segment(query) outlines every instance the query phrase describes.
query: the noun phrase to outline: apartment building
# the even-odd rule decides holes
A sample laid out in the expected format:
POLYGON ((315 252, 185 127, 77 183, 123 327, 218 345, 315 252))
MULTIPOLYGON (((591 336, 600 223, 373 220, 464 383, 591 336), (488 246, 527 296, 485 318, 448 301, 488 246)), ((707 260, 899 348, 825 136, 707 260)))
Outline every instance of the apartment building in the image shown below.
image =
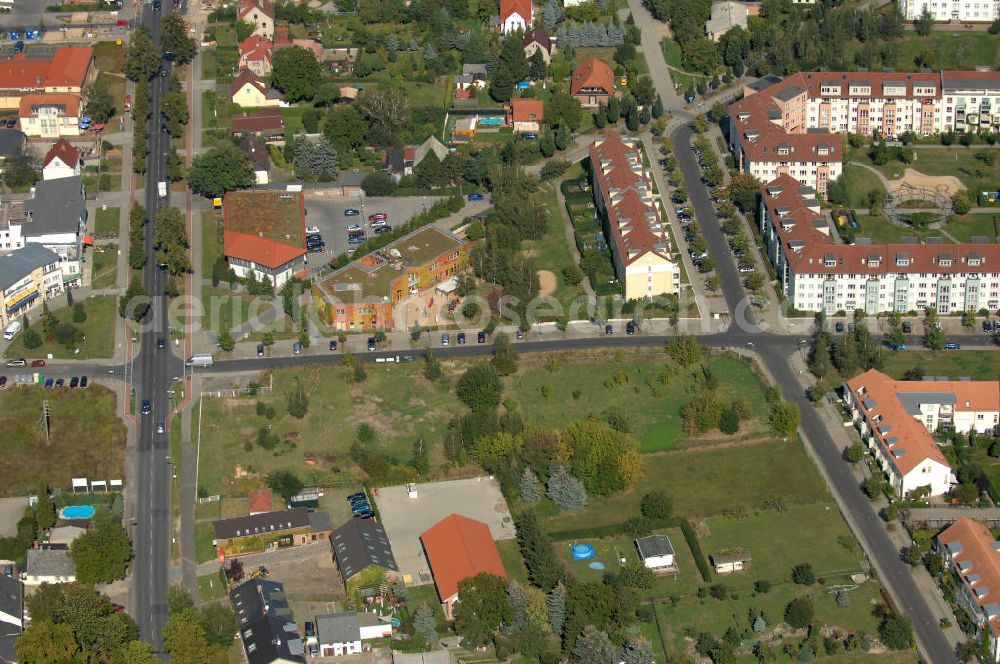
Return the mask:
POLYGON ((905 20, 913 21, 921 17, 925 9, 929 10, 935 21, 984 22, 992 22, 1000 17, 1000 2, 996 0, 899 0, 899 9, 905 20))
POLYGON ((663 294, 677 294, 680 290, 680 268, 672 253, 670 240, 655 197, 651 178, 643 163, 643 157, 637 140, 614 132, 608 132, 590 146, 591 179, 596 205, 602 216, 616 274, 623 287, 625 300, 637 300, 663 294))
POLYGON ((835 244, 830 235, 813 188, 802 184, 790 175, 782 175, 764 186, 760 215, 760 231, 781 288, 793 308, 803 311, 824 312, 829 315, 861 309, 867 313, 919 311, 933 306, 941 313, 1000 308, 1000 245, 992 244, 835 244))
POLYGON ((21 98, 28 94, 70 94, 81 95, 86 87, 96 75, 94 64, 94 49, 87 47, 60 47, 50 51, 40 50, 44 55, 30 55, 22 53, 0 61, 0 110, 19 111, 21 98))
POLYGON ((0 309, 0 329, 5 329, 11 321, 18 320, 31 309, 61 292, 63 287, 59 256, 45 247, 35 244, 30 244, 12 252, 0 255, 0 301, 3 305, 0 309))
POLYGON ((739 167, 766 182, 780 175, 787 174, 825 195, 828 183, 842 174, 841 133, 858 133, 869 136, 877 132, 885 138, 895 138, 907 132, 928 135, 949 131, 973 131, 1000 126, 1000 71, 940 71, 911 73, 881 72, 801 72, 767 86, 748 86, 744 88, 744 97, 730 106, 730 148, 739 167))
POLYGON ((978 627, 976 639, 980 640, 985 632, 993 661, 1000 661, 1000 542, 996 541, 988 527, 969 518, 963 517, 941 532, 936 539, 937 548, 944 558, 947 567, 961 581, 956 598, 978 627))

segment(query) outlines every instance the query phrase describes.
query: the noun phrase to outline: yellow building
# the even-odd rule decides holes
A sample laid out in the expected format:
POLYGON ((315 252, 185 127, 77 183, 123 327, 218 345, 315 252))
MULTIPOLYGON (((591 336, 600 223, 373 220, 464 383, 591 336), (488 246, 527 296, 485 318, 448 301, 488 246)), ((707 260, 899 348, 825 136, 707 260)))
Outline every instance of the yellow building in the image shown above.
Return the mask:
POLYGON ((593 143, 590 149, 591 173, 596 205, 601 212, 616 274, 623 286, 623 294, 626 300, 638 300, 664 294, 677 294, 680 289, 680 268, 672 253, 669 236, 655 200, 651 182, 643 164, 642 155, 635 139, 624 137, 615 132, 609 132, 593 143))
POLYGON ((232 102, 242 107, 275 107, 283 105, 281 95, 275 89, 267 87, 252 71, 244 69, 231 85, 231 94, 232 102))
POLYGON ((31 309, 62 291, 63 282, 59 255, 38 244, 28 244, 21 248, 0 256, 0 300, 4 304, 0 309, 0 328, 6 329, 10 322, 18 320, 31 309))

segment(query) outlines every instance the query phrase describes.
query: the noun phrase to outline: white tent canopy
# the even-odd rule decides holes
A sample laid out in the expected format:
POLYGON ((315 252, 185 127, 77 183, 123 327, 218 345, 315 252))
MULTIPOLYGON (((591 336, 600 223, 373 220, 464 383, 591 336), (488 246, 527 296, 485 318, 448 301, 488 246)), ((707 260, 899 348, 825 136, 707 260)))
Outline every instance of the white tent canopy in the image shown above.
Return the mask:
POLYGON ((457 279, 454 277, 442 282, 437 285, 435 290, 444 294, 449 294, 453 292, 457 289, 458 284, 457 279))

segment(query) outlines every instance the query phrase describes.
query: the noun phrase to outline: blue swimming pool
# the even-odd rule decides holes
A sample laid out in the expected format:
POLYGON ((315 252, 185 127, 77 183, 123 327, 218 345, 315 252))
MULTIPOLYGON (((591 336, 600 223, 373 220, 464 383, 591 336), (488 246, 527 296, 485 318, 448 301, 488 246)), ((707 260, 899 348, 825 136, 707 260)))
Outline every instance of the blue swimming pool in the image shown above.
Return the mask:
POLYGON ((479 120, 479 124, 485 126, 499 126, 503 124, 504 119, 501 117, 480 117, 479 120))
POLYGON ((89 519, 93 517, 95 513, 94 507, 90 505, 76 505, 63 508, 61 515, 63 519, 89 519))

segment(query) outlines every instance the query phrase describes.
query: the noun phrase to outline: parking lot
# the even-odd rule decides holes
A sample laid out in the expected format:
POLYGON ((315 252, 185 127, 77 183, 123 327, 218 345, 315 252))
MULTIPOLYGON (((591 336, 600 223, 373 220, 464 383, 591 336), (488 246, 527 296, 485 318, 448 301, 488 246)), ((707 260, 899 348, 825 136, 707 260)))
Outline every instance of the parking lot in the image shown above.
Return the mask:
POLYGON ((28 28, 38 28, 45 24, 51 24, 53 15, 49 13, 46 21, 46 6, 55 3, 44 0, 16 0, 10 12, 0 14, 0 29, 7 31, 12 29, 21 30, 28 28))
POLYGON ((313 255, 321 256, 323 264, 335 256, 348 251, 348 226, 359 225, 367 236, 371 236, 373 229, 368 219, 371 214, 386 213, 388 225, 394 227, 408 221, 415 215, 430 207, 439 199, 435 197, 381 197, 327 198, 307 192, 305 202, 307 227, 318 227, 326 246, 324 251, 313 255), (355 216, 346 216, 344 212, 349 209, 357 210, 359 214, 355 216))
POLYGON ((379 489, 375 499, 383 525, 389 538, 397 564, 408 585, 427 585, 433 580, 419 539, 421 534, 447 516, 456 513, 484 522, 489 526, 492 537, 496 540, 514 539, 515 532, 508 507, 496 481, 487 477, 415 485, 418 498, 409 498, 405 485, 379 489))

